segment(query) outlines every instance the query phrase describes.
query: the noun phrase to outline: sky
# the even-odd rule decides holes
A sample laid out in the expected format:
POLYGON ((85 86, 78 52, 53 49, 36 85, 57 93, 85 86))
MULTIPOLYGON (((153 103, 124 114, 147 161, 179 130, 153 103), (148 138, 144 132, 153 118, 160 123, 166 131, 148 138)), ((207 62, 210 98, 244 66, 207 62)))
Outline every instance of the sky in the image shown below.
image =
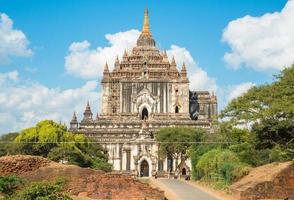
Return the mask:
POLYGON ((142 27, 144 7, 148 6, 150 27, 158 48, 167 51, 169 59, 174 55, 179 69, 184 61, 187 67, 191 90, 204 90, 213 91, 218 95, 219 110, 223 109, 229 101, 241 95, 253 86, 270 83, 274 80, 273 75, 293 63, 294 59, 294 0, 172 0, 62 0, 0 0, 0 134, 19 130, 33 125, 37 122, 44 119, 52 119, 69 124, 73 111, 77 111, 79 121, 88 100, 95 115, 99 111, 101 104, 100 98, 101 92, 100 84, 103 67, 106 60, 113 69, 113 63, 116 56, 122 57, 124 50, 130 51, 135 44, 142 27))

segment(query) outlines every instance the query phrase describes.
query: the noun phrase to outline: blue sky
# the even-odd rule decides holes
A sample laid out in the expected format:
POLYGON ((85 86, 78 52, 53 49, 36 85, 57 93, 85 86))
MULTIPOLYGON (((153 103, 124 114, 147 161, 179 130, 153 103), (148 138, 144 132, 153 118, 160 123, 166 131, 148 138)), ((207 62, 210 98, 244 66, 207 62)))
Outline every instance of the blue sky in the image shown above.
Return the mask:
MULTIPOLYGON (((279 17, 286 6, 287 0, 193 0, 188 1, 178 0, 147 0, 96 1, 92 0, 0 0, 0 13, 7 15, 13 23, 12 29, 21 31, 29 43, 25 45, 24 51, 33 53, 25 56, 17 53, 8 56, 10 61, 0 63, 0 75, 7 82, 12 82, 7 74, 14 72, 17 80, 12 83, 7 83, 0 85, 0 91, 6 87, 34 93, 36 85, 49 90, 48 100, 43 100, 43 106, 47 106, 46 102, 51 101, 43 113, 39 114, 42 104, 32 95, 17 96, 18 101, 27 101, 28 103, 20 108, 2 102, 0 97, 0 118, 3 122, 0 126, 3 130, 8 131, 16 130, 27 126, 43 118, 52 117, 66 122, 71 108, 82 112, 88 94, 94 109, 98 110, 99 104, 96 92, 100 91, 99 83, 101 76, 97 75, 92 77, 79 76, 79 70, 73 71, 72 62, 66 67, 65 57, 77 55, 69 47, 74 43, 80 43, 86 40, 92 46, 82 47, 95 54, 94 50, 98 47, 104 48, 111 45, 105 37, 106 34, 115 34, 119 32, 126 32, 132 29, 141 30, 143 11, 148 2, 151 31, 159 48, 169 50, 170 54, 178 52, 170 46, 175 45, 191 55, 192 61, 188 59, 192 75, 194 68, 206 73, 207 84, 215 84, 214 88, 207 85, 208 90, 217 90, 222 108, 228 100, 225 96, 237 96, 254 84, 258 85, 273 81, 272 75, 284 67, 276 65, 276 60, 281 60, 281 65, 287 65, 290 58, 281 55, 281 49, 286 49, 287 45, 276 48, 276 44, 255 45, 265 38, 271 39, 275 35, 280 38, 290 38, 290 45, 294 36, 273 32, 267 36, 268 32, 281 24, 285 24, 281 29, 287 29, 288 22, 286 17, 279 17), (78 93, 78 89, 88 84, 86 91, 75 95, 72 102, 63 102, 70 105, 67 110, 60 109, 62 105, 55 107, 50 104, 55 101, 62 101, 64 95, 73 90, 78 93), (224 31, 231 21, 241 19, 230 27, 224 37, 224 31), (277 20, 262 18, 267 13, 273 17, 277 17, 277 20), (224 55, 231 52, 233 56, 228 59, 224 59, 224 55), (9 119, 4 117, 10 110, 12 114, 9 119), (283 58, 272 56, 265 52, 278 55, 283 58), (250 14, 250 20, 243 17, 250 14), (266 61, 260 60, 259 53, 266 61), (244 44, 240 50, 238 44, 244 44), (251 30, 250 26, 251 23, 255 24, 251 30), (4 124, 5 120, 13 123, 4 124), (249 53, 257 51, 254 56, 249 53), (38 110, 33 109, 34 103, 38 110), (65 111, 64 115, 57 114, 65 111), (272 20, 270 24, 265 21, 272 20), (277 16, 272 13, 277 11, 277 16), (271 61, 271 57, 276 59, 271 61), (244 87, 239 87, 246 83, 244 87)), ((1 30, 0 32, 0 60, 1 58, 1 47, 4 52, 9 43, 1 46, 1 30)), ((292 7, 286 12, 292 16, 292 7)), ((3 92, 6 98, 15 98, 3 92)), ((283 53, 288 55, 293 50, 289 50, 283 53)), ((83 63, 76 67, 83 68, 83 63)), ((207 89, 202 85, 200 89, 207 89)), ((179 56, 178 60, 183 60, 179 56)))

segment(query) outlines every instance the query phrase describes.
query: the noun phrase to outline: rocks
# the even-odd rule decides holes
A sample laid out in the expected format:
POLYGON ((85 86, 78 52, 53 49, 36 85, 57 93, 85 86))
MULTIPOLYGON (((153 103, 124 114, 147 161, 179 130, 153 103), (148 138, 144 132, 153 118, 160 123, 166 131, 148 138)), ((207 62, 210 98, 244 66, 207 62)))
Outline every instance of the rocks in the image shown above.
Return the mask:
POLYGON ((289 200, 294 199, 294 162, 290 162, 278 163, 273 163, 255 168, 246 176, 242 179, 231 186, 230 188, 233 194, 237 199, 241 200, 272 199, 284 199, 288 198, 289 200))
POLYGON ((36 156, 30 156, 26 155, 26 156, 21 155, 17 155, 15 156, 8 156, 0 157, 0 175, 3 176, 11 174, 20 175, 18 174, 23 174, 27 172, 34 171, 42 167, 48 166, 51 162, 51 161, 42 157, 36 156))
POLYGON ((148 184, 142 183, 129 176, 118 174, 107 173, 97 170, 82 168, 72 165, 64 165, 50 161, 42 157, 30 156, 10 156, 6 157, 0 157, 0 175, 16 174, 31 181, 43 181, 54 180, 58 177, 63 177, 68 181, 64 189, 64 190, 72 195, 77 199, 128 199, 133 200, 138 199, 161 200, 165 199, 164 192, 157 189, 151 188, 148 184))

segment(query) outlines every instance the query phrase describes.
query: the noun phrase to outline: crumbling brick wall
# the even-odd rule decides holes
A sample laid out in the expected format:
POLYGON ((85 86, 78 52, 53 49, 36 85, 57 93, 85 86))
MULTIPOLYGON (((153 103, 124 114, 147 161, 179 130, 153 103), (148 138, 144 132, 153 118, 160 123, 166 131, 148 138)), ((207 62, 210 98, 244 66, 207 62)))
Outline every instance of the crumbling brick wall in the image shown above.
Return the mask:
POLYGON ((241 200, 247 200, 270 199, 285 199, 294 200, 294 162, 286 162, 284 163, 275 163, 259 167, 253 170, 245 177, 238 182, 232 185, 230 189, 235 198, 241 200))

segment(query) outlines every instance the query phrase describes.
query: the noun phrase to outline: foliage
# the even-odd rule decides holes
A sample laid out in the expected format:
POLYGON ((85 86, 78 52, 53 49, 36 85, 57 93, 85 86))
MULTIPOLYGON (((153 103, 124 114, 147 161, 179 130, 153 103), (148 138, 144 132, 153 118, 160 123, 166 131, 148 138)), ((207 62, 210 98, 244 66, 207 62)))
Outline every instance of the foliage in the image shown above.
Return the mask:
POLYGON ((254 124, 252 128, 252 132, 255 133, 257 141, 256 147, 259 149, 272 148, 277 145, 283 146, 284 148, 293 149, 294 149, 294 124, 293 120, 279 120, 271 118, 267 119, 264 119, 259 123, 254 124))
POLYGON ((270 118, 277 119, 288 119, 293 121, 294 113, 294 64, 293 66, 285 69, 278 75, 276 76, 276 80, 274 83, 260 86, 253 87, 245 94, 231 101, 226 108, 222 111, 221 116, 223 118, 229 118, 232 122, 236 123, 249 122, 256 122, 261 119, 266 119, 270 118))
POLYGON ((204 154, 212 149, 216 148, 216 145, 213 145, 206 144, 202 145, 193 145, 190 150, 190 154, 192 167, 192 179, 199 180, 201 179, 201 175, 198 170, 195 170, 195 167, 203 154, 204 154))
POLYGON ((185 127, 166 127, 168 128, 163 128, 158 131, 156 135, 156 139, 159 143, 160 141, 159 151, 162 157, 167 156, 165 155, 170 156, 176 159, 177 163, 178 159, 185 160, 187 156, 187 151, 192 144, 191 142, 200 142, 204 136, 206 132, 205 130, 201 129, 196 129, 185 127))
POLYGON ((198 171, 198 175, 203 179, 209 181, 213 181, 219 186, 226 186, 236 180, 249 173, 249 167, 247 164, 240 162, 239 158, 234 152, 227 150, 223 150, 219 148, 217 149, 213 149, 202 155, 198 162, 196 166, 196 170, 198 171))
POLYGON ((18 153, 16 152, 17 148, 15 144, 12 144, 12 143, 16 137, 17 137, 18 133, 9 133, 0 137, 0 156, 10 155, 13 154, 18 153))
POLYGON ((287 153, 288 152, 283 151, 279 145, 277 145, 272 149, 271 150, 269 154, 269 161, 272 162, 281 162, 285 161, 289 159, 287 153))
POLYGON ((73 135, 68 132, 67 131, 65 126, 54 122, 51 120, 45 120, 40 122, 36 124, 36 126, 22 130, 15 140, 16 142, 20 142, 20 148, 22 153, 32 155, 36 155, 47 156, 51 149, 57 146, 59 142, 71 141, 75 141, 73 135))
POLYGON ((45 120, 40 122, 36 126, 26 129, 22 130, 19 135, 15 139, 15 143, 19 142, 18 151, 23 154, 35 155, 47 157, 52 160, 59 162, 59 161, 63 161, 83 167, 90 167, 104 170, 108 171, 111 169, 111 165, 107 163, 108 158, 107 153, 100 145, 92 143, 90 139, 81 134, 73 134, 67 131, 67 128, 63 125, 56 123, 51 120, 45 120))
POLYGON ((24 180, 16 176, 12 175, 10 176, 0 176, 0 193, 5 194, 3 195, 9 196, 11 195, 24 184, 24 180))
POLYGON ((64 185, 64 181, 56 180, 58 181, 50 182, 36 182, 29 185, 25 187, 20 191, 14 194, 10 199, 13 200, 20 200, 18 199, 27 200, 33 200, 31 199, 38 200, 72 200, 72 199, 69 195, 62 193, 62 186, 64 185))

